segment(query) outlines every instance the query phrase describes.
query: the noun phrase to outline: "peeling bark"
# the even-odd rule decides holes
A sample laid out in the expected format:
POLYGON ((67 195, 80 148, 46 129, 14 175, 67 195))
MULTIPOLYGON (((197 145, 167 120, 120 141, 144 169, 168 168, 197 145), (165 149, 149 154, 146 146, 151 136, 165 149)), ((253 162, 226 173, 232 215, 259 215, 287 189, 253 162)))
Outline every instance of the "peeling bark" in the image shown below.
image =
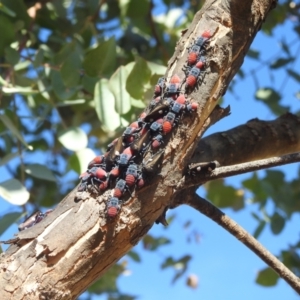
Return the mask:
MULTIPOLYGON (((0 270, 0 299, 53 299, 75 299, 94 281, 103 275, 112 265, 132 248, 147 232, 169 204, 186 167, 190 160, 203 132, 218 119, 226 115, 215 110, 218 99, 225 93, 229 83, 240 67, 252 41, 275 1, 271 0, 240 2, 242 1, 209 0, 196 15, 189 29, 178 42, 174 56, 170 59, 166 77, 169 78, 176 73, 183 79, 184 75, 182 68, 187 59, 188 49, 194 39, 208 28, 212 34, 207 50, 207 65, 204 79, 200 87, 188 95, 200 105, 196 116, 185 116, 180 122, 178 127, 166 143, 163 165, 160 171, 161 176, 154 176, 142 190, 135 192, 133 197, 127 200, 115 220, 109 220, 106 216, 106 203, 111 191, 99 195, 87 192, 77 193, 75 189, 68 195, 47 218, 33 227, 18 233, 6 253, 1 255, 0 270)), ((259 130, 251 125, 249 130, 259 130)), ((299 141, 298 134, 295 138, 299 141)), ((223 137, 223 141, 229 141, 223 137)), ((259 131, 258 136, 263 134, 259 131)))

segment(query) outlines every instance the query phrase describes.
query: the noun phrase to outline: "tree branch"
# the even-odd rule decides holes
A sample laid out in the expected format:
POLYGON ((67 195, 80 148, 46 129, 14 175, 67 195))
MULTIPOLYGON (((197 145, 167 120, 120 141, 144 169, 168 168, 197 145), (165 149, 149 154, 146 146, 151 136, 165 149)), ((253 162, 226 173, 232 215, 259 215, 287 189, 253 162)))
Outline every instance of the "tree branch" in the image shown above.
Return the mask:
POLYGON ((221 166, 225 166, 278 156, 290 153, 300 152, 300 118, 293 114, 287 113, 271 121, 265 121, 257 119, 250 120, 246 124, 238 126, 227 131, 215 133, 200 140, 189 163, 209 162, 215 160, 219 162, 221 166))
POLYGON ((216 207, 208 201, 197 195, 193 187, 189 192, 185 191, 183 195, 178 195, 176 203, 177 205, 182 204, 186 204, 192 207, 208 217, 214 221, 230 233, 245 245, 265 262, 269 266, 283 279, 300 295, 300 279, 294 274, 282 263, 272 254, 258 242, 255 238, 239 225, 229 217, 216 207))
MULTIPOLYGON (((232 166, 218 167, 210 172, 201 172, 201 169, 198 173, 199 176, 192 175, 185 180, 184 185, 186 187, 192 185, 200 185, 205 182, 213 180, 237 175, 269 168, 298 162, 300 162, 300 152, 294 153, 279 157, 275 157, 244 163, 233 165, 232 166)), ((195 164, 195 168, 198 166, 195 164)))

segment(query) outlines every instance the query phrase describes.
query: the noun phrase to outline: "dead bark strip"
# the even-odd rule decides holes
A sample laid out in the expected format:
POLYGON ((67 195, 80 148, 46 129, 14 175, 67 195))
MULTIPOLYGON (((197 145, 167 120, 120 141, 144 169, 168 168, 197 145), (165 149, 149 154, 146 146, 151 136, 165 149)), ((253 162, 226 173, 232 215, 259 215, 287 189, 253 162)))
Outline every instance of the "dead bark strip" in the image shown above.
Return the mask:
POLYGON ((178 42, 175 54, 170 60, 166 76, 169 80, 175 72, 183 81, 184 75, 182 68, 187 59, 188 49, 193 40, 208 28, 212 34, 207 51, 207 61, 206 74, 200 87, 188 96, 198 102, 199 108, 196 116, 186 116, 166 143, 163 166, 160 172, 162 176, 154 176, 147 186, 125 202, 116 220, 108 220, 106 216, 106 202, 112 191, 108 191, 101 195, 94 195, 86 192, 78 194, 74 189, 45 220, 31 228, 18 234, 14 243, 5 254, 1 254, 0 271, 0 299, 32 299, 75 299, 94 281, 106 272, 106 270, 120 258, 144 236, 169 203, 172 196, 176 191, 177 182, 182 178, 182 173, 194 151, 204 124, 217 104, 217 100, 225 93, 229 83, 240 67, 252 41, 274 3, 274 0, 257 0, 242 2, 238 1, 208 0, 201 11, 197 13, 189 29, 178 42))

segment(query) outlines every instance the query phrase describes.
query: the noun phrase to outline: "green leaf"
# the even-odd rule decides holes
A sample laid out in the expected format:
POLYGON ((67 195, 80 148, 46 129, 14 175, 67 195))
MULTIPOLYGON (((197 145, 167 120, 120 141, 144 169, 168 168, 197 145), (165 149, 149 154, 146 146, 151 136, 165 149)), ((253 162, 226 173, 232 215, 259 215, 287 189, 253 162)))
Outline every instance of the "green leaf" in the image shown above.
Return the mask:
POLYGON ((13 65, 17 64, 20 58, 19 52, 15 50, 16 49, 10 47, 6 47, 5 50, 5 55, 6 61, 12 65, 13 65))
POLYGON ((133 252, 132 250, 127 253, 127 254, 130 258, 136 262, 141 262, 141 259, 138 253, 134 251, 133 252))
POLYGON ((70 53, 68 57, 63 64, 61 68, 61 74, 63 82, 66 87, 73 87, 77 85, 79 81, 80 77, 81 60, 78 52, 74 51, 75 52, 70 53))
POLYGON ((279 213, 275 212, 271 218, 271 229, 274 234, 279 234, 283 229, 285 225, 285 218, 280 215, 279 213))
POLYGON ((82 84, 84 89, 91 94, 95 94, 94 93, 95 86, 99 79, 98 77, 90 77, 85 74, 84 74, 82 78, 82 84))
POLYGON ((15 179, 11 179, 4 182, 0 183, 0 196, 11 204, 16 205, 24 205, 29 199, 30 195, 26 189, 21 183, 21 182, 15 179))
POLYGON ((15 17, 16 15, 16 13, 15 12, 4 5, 2 4, 4 3, 0 2, 0 11, 6 14, 11 17, 15 17))
POLYGON ((36 178, 43 180, 51 181, 56 182, 57 180, 52 171, 47 168, 46 166, 39 164, 31 164, 25 166, 25 172, 30 175, 36 178))
POLYGON ((221 208, 228 207, 232 207, 238 209, 242 208, 244 204, 243 205, 244 199, 244 195, 242 191, 237 190, 231 186, 227 186, 225 185, 223 180, 217 180, 209 182, 206 186, 207 188, 207 195, 208 199, 214 203, 217 206, 221 208))
POLYGON ((18 213, 19 212, 12 212, 14 213, 10 213, 6 214, 0 218, 0 235, 2 235, 12 224, 17 222, 19 220, 23 213, 22 212, 18 213))
POLYGON ((266 87, 268 88, 261 88, 257 90, 255 95, 256 99, 264 101, 277 102, 281 99, 280 93, 279 95, 273 88, 270 88, 266 87))
POLYGON ((49 88, 53 88, 53 90, 57 97, 62 100, 70 99, 76 93, 76 89, 79 87, 73 88, 68 88, 64 85, 61 74, 59 71, 55 70, 52 69, 50 75, 52 86, 50 87, 49 85, 49 88))
POLYGON ((157 77, 163 77, 161 76, 165 75, 167 68, 165 66, 161 65, 151 62, 147 62, 147 64, 152 74, 155 74, 159 76, 157 77))
POLYGON ((260 55, 260 52, 256 50, 252 49, 249 49, 248 53, 247 51, 247 56, 254 59, 258 60, 260 55))
POLYGON ((0 119, 3 123, 10 131, 25 147, 30 150, 33 150, 32 146, 28 145, 19 131, 9 118, 5 115, 0 115, 0 119))
POLYGON ((165 262, 161 265, 161 268, 164 269, 168 267, 173 267, 176 271, 175 275, 172 280, 172 284, 173 283, 183 275, 186 271, 188 267, 188 264, 192 257, 189 255, 184 255, 183 257, 177 260, 175 260, 171 257, 166 258, 165 262))
POLYGON ((254 173, 251 178, 242 181, 242 185, 246 188, 253 193, 253 198, 254 196, 253 202, 264 202, 266 201, 268 197, 268 193, 265 190, 263 185, 262 184, 260 179, 258 178, 257 173, 254 173))
POLYGON ((31 19, 28 14, 27 12, 27 8, 24 1, 22 0, 12 0, 14 1, 8 0, 1 0, 1 3, 6 6, 9 10, 13 11, 15 15, 14 18, 15 23, 18 19, 18 21, 22 20, 22 21, 25 25, 25 27, 27 27, 31 21, 31 19))
POLYGON ((39 48, 37 52, 35 53, 35 57, 33 62, 33 66, 36 68, 40 67, 42 65, 44 58, 44 49, 40 48, 39 48))
POLYGON ((282 48, 286 54, 290 56, 290 49, 286 42, 285 41, 281 41, 281 44, 282 48))
POLYGON ((109 76, 115 68, 116 58, 116 44, 114 38, 110 38, 110 39, 104 42, 99 44, 96 48, 94 48, 87 53, 84 58, 83 67, 85 71, 89 76, 93 77, 101 75, 102 76, 109 76))
POLYGON ((14 87, 2 87, 2 91, 6 94, 15 94, 30 95, 37 94, 38 92, 37 90, 33 89, 30 87, 12 86, 14 87))
POLYGON ((10 153, 6 154, 3 158, 1 158, 0 162, 0 166, 7 164, 9 161, 17 157, 19 157, 20 154, 17 152, 13 152, 15 153, 10 153))
POLYGON ((73 100, 67 100, 57 103, 57 105, 55 106, 60 107, 70 106, 83 104, 87 101, 84 99, 75 99, 73 100))
POLYGON ((145 249, 152 251, 156 250, 159 247, 163 245, 170 244, 171 242, 170 240, 164 237, 155 238, 148 234, 143 239, 143 245, 145 249))
POLYGON ((279 278, 279 275, 274 271, 270 268, 266 268, 266 269, 260 271, 256 279, 256 283, 257 283, 263 286, 272 286, 276 285, 279 278))
POLYGON ((256 99, 266 102, 266 103, 269 107, 276 115, 280 115, 289 111, 289 107, 283 106, 279 104, 279 100, 281 99, 281 95, 272 88, 268 87, 264 88, 261 88, 257 90, 255 95, 256 99))
POLYGON ((287 73, 294 79, 298 82, 300 83, 300 74, 296 72, 291 69, 287 69, 287 73))
POLYGON ((262 220, 261 220, 258 225, 253 234, 254 238, 258 239, 257 238, 259 237, 266 225, 266 221, 262 220))
POLYGON ((116 113, 115 108, 115 101, 113 93, 112 93, 109 88, 107 79, 102 79, 97 82, 95 87, 94 98, 95 108, 99 119, 102 123, 105 128, 109 131, 113 131, 117 129, 121 124, 120 120, 120 116, 116 113))
POLYGON ((63 45, 63 46, 60 50, 53 58, 53 62, 55 65, 59 65, 63 64, 68 57, 69 57, 70 53, 73 53, 76 47, 76 43, 74 42, 70 43, 67 43, 63 45))
POLYGON ((95 152, 91 149, 87 148, 83 148, 85 149, 82 149, 73 153, 74 154, 70 156, 68 162, 68 168, 72 170, 73 170, 79 174, 84 173, 82 172, 86 171, 88 163, 96 156, 95 152))
POLYGON ((151 76, 151 72, 145 60, 141 58, 137 58, 136 62, 133 68, 128 77, 126 84, 126 89, 131 96, 136 99, 141 99, 143 96, 145 88, 144 86, 149 82, 151 76))
POLYGON ((133 67, 134 63, 131 63, 126 66, 123 66, 119 67, 109 80, 109 87, 115 98, 116 104, 115 108, 117 113, 121 114, 125 114, 130 111, 131 106, 131 102, 132 98, 126 90, 126 81, 133 67))
POLYGON ((278 59, 271 64, 270 67, 272 69, 277 69, 286 65, 295 60, 294 58, 280 58, 278 59))
POLYGON ((0 43, 0 57, 4 55, 4 51, 15 39, 15 35, 13 23, 10 21, 8 17, 1 13, 0 16, 0 30, 1 34, 0 43))
POLYGON ((88 143, 88 139, 86 134, 81 128, 77 127, 71 127, 67 129, 62 131, 58 134, 58 139, 61 144, 67 149, 73 151, 78 151, 83 149, 86 148, 86 147, 88 143))

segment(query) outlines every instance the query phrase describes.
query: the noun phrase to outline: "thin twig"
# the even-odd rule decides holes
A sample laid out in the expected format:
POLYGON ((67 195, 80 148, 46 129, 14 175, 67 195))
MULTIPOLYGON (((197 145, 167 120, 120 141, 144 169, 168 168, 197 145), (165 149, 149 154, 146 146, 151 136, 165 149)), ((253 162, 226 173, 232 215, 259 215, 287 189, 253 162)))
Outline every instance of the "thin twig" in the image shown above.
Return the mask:
POLYGON ((155 23, 153 19, 152 12, 152 8, 153 10, 154 5, 152 0, 150 0, 149 11, 148 10, 148 15, 150 26, 151 31, 156 42, 158 48, 159 48, 163 55, 165 61, 166 60, 167 62, 169 55, 165 48, 161 42, 156 29, 155 23))
MULTIPOLYGON (((255 171, 273 167, 289 164, 297 162, 300 162, 300 152, 294 153, 285 155, 278 157, 273 157, 265 159, 249 162, 228 166, 216 168, 212 172, 204 174, 200 172, 199 175, 201 176, 195 178, 195 177, 191 179, 194 185, 198 184, 198 185, 208 181, 242 174, 255 171)), ((189 180, 188 178, 186 182, 189 186, 189 180)))
POLYGON ((300 279, 262 245, 250 234, 233 220, 212 204, 206 200, 202 198, 195 193, 194 194, 185 192, 185 197, 181 197, 182 203, 186 204, 192 207, 208 217, 214 221, 221 226, 249 248, 258 256, 270 267, 283 279, 300 295, 300 279))

